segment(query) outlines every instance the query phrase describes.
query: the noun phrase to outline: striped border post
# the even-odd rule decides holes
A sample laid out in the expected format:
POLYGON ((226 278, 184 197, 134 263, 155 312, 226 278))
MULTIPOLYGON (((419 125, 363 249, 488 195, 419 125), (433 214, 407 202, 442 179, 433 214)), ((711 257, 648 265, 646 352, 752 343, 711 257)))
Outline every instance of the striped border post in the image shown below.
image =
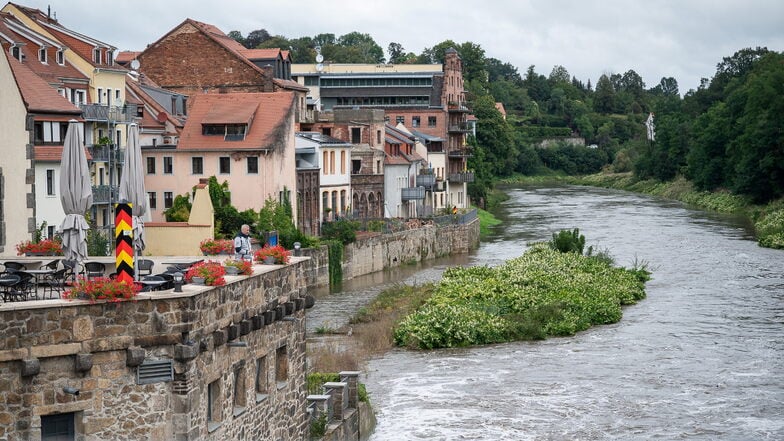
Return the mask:
POLYGON ((119 203, 115 205, 115 236, 116 266, 117 280, 124 281, 130 283, 134 283, 134 261, 133 240, 132 203, 119 203))

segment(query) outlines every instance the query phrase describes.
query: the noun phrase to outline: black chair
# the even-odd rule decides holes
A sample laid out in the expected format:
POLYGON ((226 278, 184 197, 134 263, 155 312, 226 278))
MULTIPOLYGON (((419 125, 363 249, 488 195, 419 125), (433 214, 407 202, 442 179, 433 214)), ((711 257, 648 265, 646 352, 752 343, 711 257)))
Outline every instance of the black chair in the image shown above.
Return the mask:
POLYGON ((22 271, 26 270, 26 268, 24 264, 18 262, 8 261, 9 262, 4 262, 4 265, 6 269, 6 271, 10 272, 17 271, 22 271))
POLYGON ((85 276, 89 279, 101 277, 106 276, 104 275, 106 269, 104 264, 99 262, 87 262, 84 264, 85 272, 85 276))
POLYGON ((154 265, 154 261, 147 259, 138 259, 137 265, 138 275, 141 276, 145 275, 147 276, 152 275, 152 269, 154 265))
POLYGON ((167 281, 167 283, 159 288, 161 290, 165 290, 174 288, 174 278, 172 274, 170 273, 161 273, 156 275, 157 277, 161 277, 167 281))
POLYGON ((62 263, 64 268, 67 270, 66 275, 66 282, 75 282, 77 276, 84 273, 83 269, 77 260, 63 260, 62 263))
POLYGON ((69 269, 63 268, 47 276, 43 281, 39 282, 38 286, 43 287, 43 293, 45 297, 48 289, 49 293, 49 298, 53 298, 54 292, 58 292, 58 297, 61 297, 62 293, 65 290, 69 269))
POLYGON ((58 269, 60 259, 56 259, 44 264, 39 268, 43 269, 46 268, 55 271, 58 269))
POLYGON ((18 300, 28 300, 30 296, 37 297, 35 290, 36 289, 34 281, 35 279, 33 275, 22 271, 15 271, 9 275, 18 277, 19 281, 12 285, 9 290, 4 296, 4 300, 10 299, 11 301, 18 300))

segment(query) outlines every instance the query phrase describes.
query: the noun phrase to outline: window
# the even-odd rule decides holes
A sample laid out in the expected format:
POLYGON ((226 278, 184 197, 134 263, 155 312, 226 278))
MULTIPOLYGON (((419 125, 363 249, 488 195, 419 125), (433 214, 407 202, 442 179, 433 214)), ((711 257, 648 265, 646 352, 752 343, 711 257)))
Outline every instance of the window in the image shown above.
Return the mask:
POLYGON ((405 124, 405 117, 403 116, 397 116, 396 119, 396 123, 399 124, 405 124))
POLYGON ((55 237, 56 231, 56 227, 52 225, 48 226, 47 227, 47 237, 51 239, 52 239, 55 237))
POLYGON ((11 56, 21 62, 22 60, 22 55, 21 48, 18 46, 13 46, 11 49, 11 56))
POLYGON ((329 193, 326 191, 325 190, 322 194, 322 209, 325 214, 328 213, 327 210, 329 208, 328 201, 328 197, 329 193))
POLYGON ((154 157, 147 157, 146 160, 147 170, 147 174, 155 174, 156 172, 156 158, 154 157))
POLYGON ((420 127, 421 123, 420 122, 420 116, 415 116, 413 117, 412 118, 412 127, 420 127))
POLYGON ((381 140, 381 130, 377 130, 376 135, 376 143, 380 145, 382 141, 381 140))
POLYGON ((326 136, 331 136, 331 128, 329 127, 324 127, 320 130, 322 130, 322 134, 326 136))
POLYGON ((345 190, 341 190, 340 195, 340 201, 341 205, 340 206, 342 211, 347 211, 346 200, 346 192, 345 190))
POLYGON ((305 76, 304 79, 304 85, 307 86, 318 86, 319 84, 319 78, 316 76, 305 76))
POLYGON ((45 47, 42 47, 39 51, 38 55, 40 63, 47 63, 47 52, 45 47))
POLYGON ((51 415, 41 415, 41 441, 56 440, 74 440, 76 435, 75 430, 75 413, 66 413, 51 415))
POLYGON ((51 196, 55 195, 55 187, 54 183, 55 175, 55 170, 53 169, 47 169, 46 172, 46 187, 47 195, 51 196))
POLYGON ((107 65, 113 65, 113 51, 109 50, 107 50, 107 54, 106 57, 107 61, 107 65))
POLYGON ((73 104, 85 104, 86 102, 86 91, 82 90, 80 90, 76 92, 77 101, 73 104))
POLYGON ((219 160, 219 173, 222 174, 230 174, 230 157, 220 157, 219 160))
POLYGON ((351 142, 354 144, 359 144, 361 141, 361 128, 360 128, 354 127, 356 128, 351 128, 351 142))
POLYGON ((120 89, 116 89, 115 92, 115 99, 118 103, 121 99, 121 93, 120 89))
POLYGON ((122 130, 117 130, 115 136, 116 134, 116 145, 119 147, 121 145, 122 137, 122 130))
POLYGON ((201 157, 192 157, 192 174, 203 174, 203 158, 201 157))
POLYGON ((336 152, 332 151, 330 153, 330 174, 335 174, 335 153, 336 152))
MULTIPOLYGON (((221 390, 220 379, 219 379, 209 383, 207 393, 207 418, 208 424, 214 424, 222 422, 221 407, 221 390)), ((216 427, 210 427, 213 429, 216 427)))
POLYGON ((62 144, 62 141, 67 130, 67 123, 61 122, 40 121, 34 123, 34 141, 36 145, 45 144, 52 144, 57 145, 62 144))
POLYGON ((102 104, 103 102, 103 89, 101 88, 97 88, 97 102, 98 104, 102 104))
POLYGON ((382 161, 378 160, 376 162, 376 169, 375 173, 377 174, 381 174, 381 162, 382 161))
POLYGON ((339 206, 338 205, 338 192, 336 191, 332 191, 331 196, 331 206, 336 216, 338 213, 339 206))
POLYGON ((361 170, 361 160, 359 159, 352 159, 352 174, 359 174, 361 170))
POLYGON ((250 174, 258 174, 258 160, 259 158, 255 156, 249 156, 251 157, 247 157, 247 173, 250 174))
POLYGON ((234 368, 234 389, 233 393, 234 397, 234 414, 235 416, 243 412, 247 404, 247 397, 245 383, 245 373, 244 366, 241 364, 234 368))
POLYGON ((429 116, 428 119, 428 127, 435 127, 437 124, 437 117, 435 116, 429 116))
POLYGON ((60 65, 64 65, 64 51, 61 49, 56 52, 56 62, 60 65))
POLYGON ((255 382, 255 388, 257 395, 257 400, 264 397, 259 397, 258 395, 267 395, 267 363, 266 356, 257 359, 255 382))
POLYGON ((164 192, 164 208, 168 209, 172 207, 173 203, 173 192, 164 192))
POLYGON ((164 156, 163 159, 163 173, 166 174, 172 174, 173 172, 173 157, 169 156, 164 156))
POLYGON ((157 193, 155 192, 148 192, 149 204, 150 209, 157 209, 157 193))
POLYGON ((345 174, 346 172, 346 153, 343 149, 340 153, 340 164, 341 174, 345 174))
POLYGON ((101 62, 101 52, 100 48, 95 48, 93 51, 93 60, 96 64, 100 64, 101 62))
POLYGON ((288 377, 288 367, 287 346, 284 345, 276 350, 276 380, 279 384, 287 381, 288 377))
POLYGON ((328 152, 324 151, 322 157, 323 155, 322 164, 322 174, 325 175, 329 174, 328 165, 328 152))

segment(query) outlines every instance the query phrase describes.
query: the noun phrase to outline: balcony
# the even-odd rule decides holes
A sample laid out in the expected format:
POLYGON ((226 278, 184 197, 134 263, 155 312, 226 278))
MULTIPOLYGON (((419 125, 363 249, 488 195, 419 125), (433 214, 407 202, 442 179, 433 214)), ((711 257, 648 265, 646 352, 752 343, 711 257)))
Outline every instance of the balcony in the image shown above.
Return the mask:
POLYGON ((469 113, 471 110, 463 103, 449 102, 448 105, 448 112, 453 113, 469 113))
POLYGON ((402 197, 402 201, 423 200, 425 197, 425 187, 411 187, 409 188, 401 188, 402 197))
POLYGON ((465 147, 458 149, 453 149, 449 151, 448 156, 448 157, 453 158, 465 158, 473 156, 472 152, 472 148, 469 146, 465 146, 465 147))
POLYGON ((435 185, 436 179, 435 175, 431 173, 422 173, 416 176, 416 186, 421 187, 431 188, 435 185))
POLYGON ((467 123, 463 122, 464 123, 454 124, 450 124, 448 127, 448 132, 453 133, 467 133, 472 131, 472 130, 471 126, 467 123))
POLYGON ((125 149, 118 149, 113 145, 109 145, 92 145, 87 147, 87 148, 91 156, 91 162, 111 162, 119 164, 124 162, 125 149))
POLYGON ((457 183, 472 183, 475 181, 475 177, 474 172, 466 171, 467 172, 453 173, 449 174, 448 178, 450 182, 457 183))
POLYGON ((118 193, 118 186, 101 185, 97 185, 92 187, 93 200, 93 204, 108 204, 117 200, 118 193))
POLYGON ((86 121, 101 122, 128 123, 132 123, 137 114, 137 104, 127 104, 123 106, 109 106, 101 104, 81 104, 80 107, 83 113, 83 117, 86 121))

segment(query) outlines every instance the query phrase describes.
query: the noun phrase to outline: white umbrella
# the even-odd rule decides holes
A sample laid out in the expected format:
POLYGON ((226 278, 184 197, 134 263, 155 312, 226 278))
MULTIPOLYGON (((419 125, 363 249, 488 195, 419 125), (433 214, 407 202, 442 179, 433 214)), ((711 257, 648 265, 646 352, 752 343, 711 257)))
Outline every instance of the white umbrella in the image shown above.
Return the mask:
MULTIPOLYGON (((147 195, 144 183, 144 175, 139 137, 139 129, 137 123, 129 125, 127 143, 119 188, 119 200, 132 203, 133 238, 134 262, 138 261, 137 257, 145 249, 143 216, 147 213, 147 195)), ((138 271, 134 270, 135 276, 138 280, 138 271)))
POLYGON ((83 261, 87 256, 87 247, 86 238, 89 227, 84 215, 93 204, 92 186, 90 180, 90 174, 84 149, 82 127, 76 120, 70 120, 65 138, 61 161, 60 189, 62 205, 66 216, 59 228, 62 233, 64 255, 66 259, 71 260, 83 261))

